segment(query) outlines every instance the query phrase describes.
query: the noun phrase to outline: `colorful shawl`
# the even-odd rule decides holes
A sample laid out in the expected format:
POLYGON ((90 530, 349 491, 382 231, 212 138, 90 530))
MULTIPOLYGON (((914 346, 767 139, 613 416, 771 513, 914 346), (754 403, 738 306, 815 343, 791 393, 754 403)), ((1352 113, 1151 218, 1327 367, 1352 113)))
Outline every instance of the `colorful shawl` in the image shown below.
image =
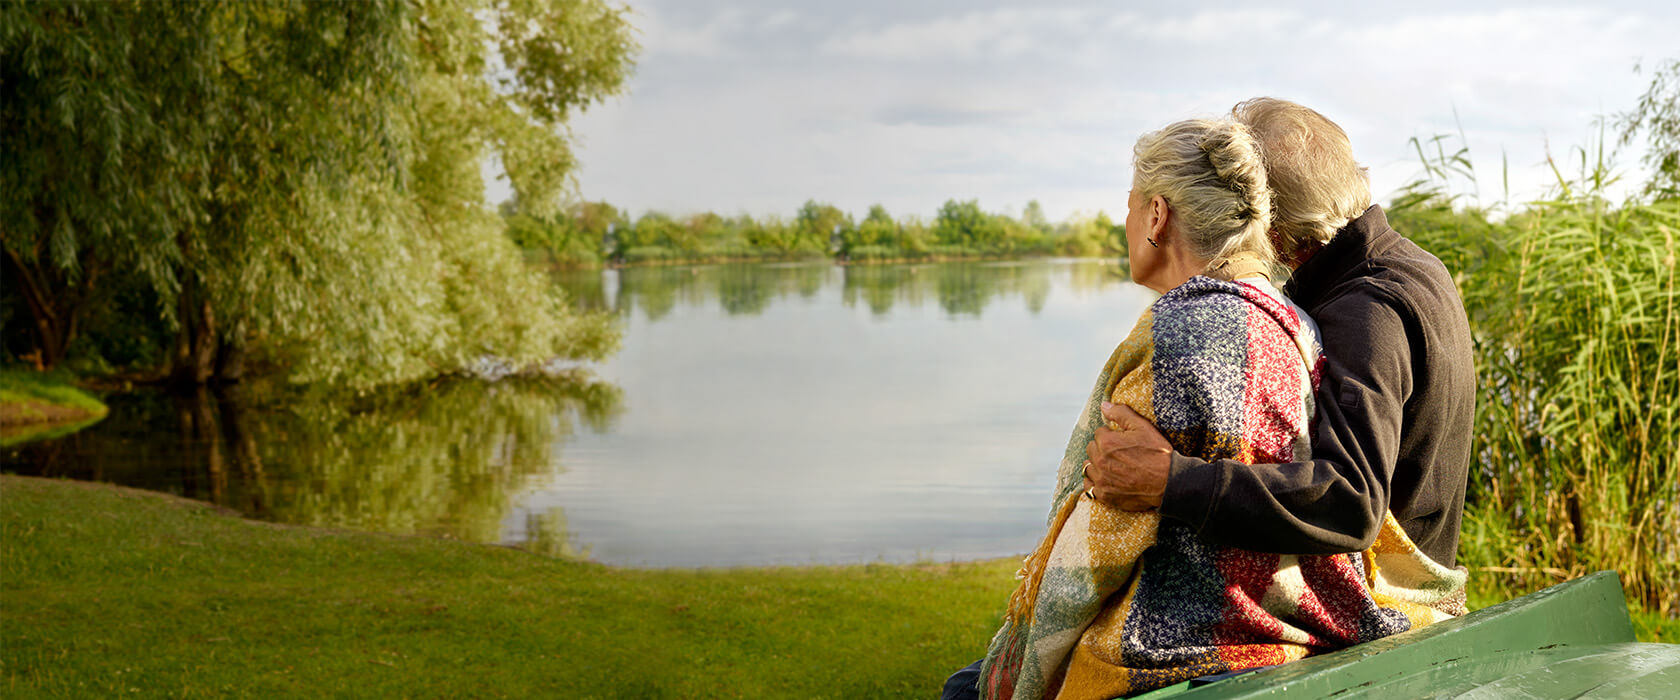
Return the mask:
POLYGON ((1049 532, 1023 568, 1003 626, 994 639, 981 671, 981 696, 993 699, 1110 698, 1154 689, 1199 676, 1276 664, 1386 636, 1449 617, 1432 607, 1463 588, 1465 573, 1444 568, 1417 550, 1390 514, 1371 549, 1354 554, 1309 556, 1267 554, 1208 544, 1181 522, 1111 508, 1082 494, 1084 452, 1100 422, 1103 399, 1127 405, 1155 424, 1179 452, 1210 460, 1230 458, 1250 463, 1284 463, 1309 457, 1308 435, 1321 355, 1300 332, 1300 320, 1286 305, 1250 285, 1197 276, 1166 294, 1150 307, 1104 367, 1061 461, 1049 532))

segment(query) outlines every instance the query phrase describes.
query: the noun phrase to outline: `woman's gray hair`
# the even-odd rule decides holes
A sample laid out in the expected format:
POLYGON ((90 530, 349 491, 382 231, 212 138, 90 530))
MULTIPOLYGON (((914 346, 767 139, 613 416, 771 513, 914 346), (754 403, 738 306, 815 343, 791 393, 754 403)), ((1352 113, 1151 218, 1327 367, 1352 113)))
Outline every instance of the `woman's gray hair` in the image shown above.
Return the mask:
POLYGON ((1346 133, 1335 123, 1310 108, 1285 100, 1260 96, 1237 104, 1231 114, 1259 140, 1274 196, 1273 225, 1283 257, 1293 259, 1304 245, 1327 243, 1351 220, 1360 216, 1372 203, 1367 171, 1354 158, 1346 133))
POLYGON ((1134 147, 1134 188, 1145 200, 1161 195, 1168 203, 1191 252, 1212 266, 1241 252, 1252 253, 1271 263, 1277 258, 1268 233, 1272 215, 1272 197, 1258 144, 1245 125, 1233 121, 1195 119, 1178 122, 1141 136, 1134 147))

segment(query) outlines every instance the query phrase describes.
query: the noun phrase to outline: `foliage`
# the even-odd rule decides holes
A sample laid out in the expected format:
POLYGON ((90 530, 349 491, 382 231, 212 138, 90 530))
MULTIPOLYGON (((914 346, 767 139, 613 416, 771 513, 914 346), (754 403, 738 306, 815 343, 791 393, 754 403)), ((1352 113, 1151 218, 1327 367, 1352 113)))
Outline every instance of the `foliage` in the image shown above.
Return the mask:
POLYGON ((796 215, 794 223, 796 237, 802 246, 827 252, 831 249, 831 241, 838 241, 844 238, 846 232, 853 228, 851 217, 832 205, 808 200, 800 209, 796 215))
POLYGON ((266 1, 209 3, 85 2, 6 6, 3 25, 7 154, 1 179, 6 219, 23 222, 3 232, 9 272, 30 281, 26 295, 40 350, 48 364, 65 359, 87 310, 134 278, 178 339, 128 353, 137 357, 167 354, 184 380, 236 377, 247 350, 299 380, 367 386, 448 372, 488 353, 530 363, 553 357, 598 358, 613 347, 616 335, 604 319, 575 315, 524 267, 485 203, 479 163, 499 156, 532 215, 551 214, 572 164, 564 133, 564 118, 621 88, 634 47, 622 12, 596 0, 396 0, 339 4, 266 1), (100 155, 91 159, 58 157, 84 144, 100 155))
POLYGON ((1114 224, 1105 212, 1099 212, 1093 216, 1077 216, 1062 226, 1064 234, 1055 240, 1058 254, 1080 257, 1114 256, 1125 262, 1127 254, 1124 224, 1114 224))
MULTIPOLYGON (((1455 277, 1471 320, 1479 385, 1472 467, 1460 559, 1516 594, 1599 569, 1618 569, 1631 596, 1659 614, 1676 614, 1672 592, 1680 587, 1680 421, 1680 311, 1680 290, 1676 286, 1680 200, 1612 204, 1603 193, 1612 180, 1608 164, 1581 151, 1582 170, 1570 178, 1560 177, 1556 195, 1496 221, 1476 207, 1455 206, 1439 177, 1419 183, 1395 202, 1394 226, 1442 258, 1455 277)), ((1445 173, 1447 166, 1437 159, 1429 173, 1445 173)))
POLYGON ((857 260, 882 259, 896 257, 892 254, 898 247, 903 234, 900 225, 894 221, 882 205, 872 205, 865 218, 859 225, 842 232, 838 254, 846 259, 857 260))
MULTIPOLYGON (((86 4, 0 4, 0 160, 0 235, 8 284, 22 293, 37 359, 50 366, 64 359, 86 310, 104 301, 104 278, 119 271, 144 279, 148 285, 172 295, 180 290, 176 269, 182 262, 175 229, 204 216, 205 182, 169 175, 184 170, 202 172, 207 169, 207 134, 196 108, 210 97, 205 89, 216 53, 210 41, 217 17, 206 4, 169 4, 142 13, 136 3, 86 4), (183 112, 156 110, 154 102, 167 102, 183 112)), ((22 314, 8 314, 10 320, 23 321, 22 314)))
POLYGON ((1642 162, 1653 171, 1645 186, 1645 194, 1654 199, 1669 199, 1680 198, 1680 59, 1668 59, 1653 70, 1651 82, 1633 110, 1618 115, 1616 123, 1620 130, 1619 143, 1627 146, 1638 134, 1645 134, 1649 143, 1642 162))
POLYGON ((0 519, 0 667, 11 696, 92 695, 412 696, 695 697, 903 697, 928 694, 951 672, 971 662, 995 628, 1016 562, 688 571, 617 569, 450 541, 268 525, 226 517, 210 508, 165 496, 97 485, 0 476, 7 502, 0 519))
POLYGON ((756 220, 746 214, 727 218, 708 211, 679 219, 662 212, 648 211, 631 225, 606 202, 576 204, 565 214, 545 219, 524 215, 516 203, 502 207, 505 234, 520 248, 554 266, 577 267, 609 262, 620 264, 822 259, 831 256, 838 261, 867 262, 1042 256, 1097 257, 1124 253, 1123 227, 1115 225, 1105 213, 1078 215, 1062 223, 1050 224, 1036 200, 1028 205, 1020 218, 980 211, 977 201, 948 201, 931 225, 913 217, 896 221, 880 204, 872 205, 861 222, 833 205, 807 200, 788 222, 774 216, 756 220), (616 224, 608 229, 596 223, 602 210, 614 213, 616 224), (586 236, 573 235, 578 230, 591 231, 586 236), (599 247, 590 252, 589 246, 598 239, 599 247))
POLYGON ((1029 201, 1024 210, 1020 221, 1024 225, 1044 233, 1049 233, 1051 225, 1039 201, 1035 199, 1029 201))
POLYGON ((933 228, 935 241, 940 245, 973 247, 984 250, 999 246, 1004 237, 1004 226, 998 219, 986 215, 980 208, 976 200, 961 201, 949 200, 940 207, 933 228))

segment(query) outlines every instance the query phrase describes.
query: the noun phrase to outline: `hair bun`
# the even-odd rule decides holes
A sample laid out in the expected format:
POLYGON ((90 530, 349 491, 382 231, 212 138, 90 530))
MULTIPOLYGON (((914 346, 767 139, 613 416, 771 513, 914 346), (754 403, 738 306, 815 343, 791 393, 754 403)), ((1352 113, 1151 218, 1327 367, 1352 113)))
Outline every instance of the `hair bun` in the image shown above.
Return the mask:
POLYGON ((1270 261, 1274 255, 1267 232, 1270 227, 1272 198, 1258 142, 1246 126, 1233 121, 1207 120, 1186 120, 1142 136, 1134 150, 1134 189, 1150 196, 1165 195, 1182 229, 1192 243, 1191 252, 1210 263, 1241 251, 1253 252, 1270 261))
POLYGON ((1240 196, 1237 217, 1250 221, 1270 209, 1270 192, 1257 141, 1243 124, 1223 121, 1221 128, 1210 130, 1200 146, 1207 155, 1214 174, 1223 186, 1240 196))

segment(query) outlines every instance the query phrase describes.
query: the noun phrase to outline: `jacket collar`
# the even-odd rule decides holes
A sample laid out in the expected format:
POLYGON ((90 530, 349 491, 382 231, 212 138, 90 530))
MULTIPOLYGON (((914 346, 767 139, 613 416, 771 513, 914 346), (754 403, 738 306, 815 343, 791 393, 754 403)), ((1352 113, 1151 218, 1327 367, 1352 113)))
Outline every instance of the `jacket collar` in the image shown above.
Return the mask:
POLYGON ((1310 312, 1323 300, 1327 293, 1353 274, 1369 258, 1393 242, 1387 239, 1399 236, 1389 225, 1385 214, 1379 205, 1372 204, 1363 214, 1340 229, 1330 242, 1297 268, 1285 288, 1285 293, 1296 303, 1310 312))

